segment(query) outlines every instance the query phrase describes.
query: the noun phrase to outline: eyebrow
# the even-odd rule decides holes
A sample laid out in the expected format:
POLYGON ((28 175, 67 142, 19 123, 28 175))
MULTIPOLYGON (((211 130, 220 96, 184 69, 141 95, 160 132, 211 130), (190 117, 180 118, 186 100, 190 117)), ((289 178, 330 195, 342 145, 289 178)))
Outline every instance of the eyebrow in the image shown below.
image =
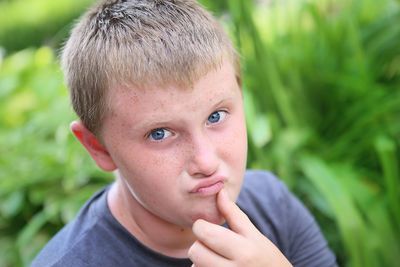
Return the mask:
POLYGON ((222 104, 222 103, 227 102, 233 99, 233 96, 228 96, 230 97, 227 97, 221 100, 213 106, 213 109, 218 108, 216 107, 222 104))
MULTIPOLYGON (((173 121, 171 120, 164 120, 160 119, 162 120, 155 120, 155 121, 139 123, 137 126, 138 129, 146 129, 148 128, 157 129, 159 125, 160 129, 161 127, 162 129, 163 125, 169 124, 173 121)), ((219 101, 212 106, 211 110, 213 110, 215 109, 222 104, 222 103, 231 101, 234 97, 231 95, 230 95, 225 98, 219 101)))

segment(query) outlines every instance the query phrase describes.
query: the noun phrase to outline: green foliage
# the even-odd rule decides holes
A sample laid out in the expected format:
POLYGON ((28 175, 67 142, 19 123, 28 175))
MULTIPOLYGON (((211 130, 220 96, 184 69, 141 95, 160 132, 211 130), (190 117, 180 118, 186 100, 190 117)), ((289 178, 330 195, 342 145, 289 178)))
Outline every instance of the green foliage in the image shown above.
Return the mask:
POLYGON ((0 1, 0 46, 4 47, 7 52, 14 52, 29 47, 38 47, 45 44, 58 48, 67 36, 73 24, 73 20, 77 18, 89 4, 94 2, 94 0, 59 0, 55 1, 51 0, 14 0, 10 1, 0 1))
POLYGON ((100 172, 91 161, 84 150, 69 133, 68 125, 75 117, 69 105, 67 91, 63 85, 62 78, 58 63, 54 59, 54 53, 47 46, 36 50, 23 50, 5 59, 0 66, 0 201, 0 266, 26 266, 49 239, 61 226, 71 220, 85 200, 99 188, 112 180, 111 175, 100 172))
POLYGON ((244 57, 245 95, 250 144, 248 167, 270 169, 277 173, 308 205, 316 216, 337 256, 341 266, 399 266, 400 254, 400 189, 399 185, 400 87, 400 3, 392 0, 378 1, 367 0, 357 1, 338 0, 308 1, 277 1, 267 5, 255 5, 253 1, 226 1, 233 25, 231 29, 244 57))
MULTIPOLYGON (((245 107, 249 134, 249 167, 269 169, 278 174, 312 211, 338 258, 340 266, 400 266, 400 122, 400 8, 400 3, 393 0, 307 0, 273 1, 227 0, 214 1, 203 0, 221 19, 233 37, 243 57, 245 107)), ((20 50, 0 62, 0 266, 26 266, 37 252, 60 227, 72 219, 83 202, 95 191, 112 180, 111 175, 99 171, 84 150, 68 131, 68 123, 75 119, 68 102, 67 92, 63 85, 58 63, 50 48, 20 50)), ((29 24, 27 9, 22 0, 0 1, 0 45, 4 29, 29 24), (10 20, 6 27, 3 21, 10 20), (3 9, 9 3, 9 9, 3 9)), ((46 0, 36 0, 31 3, 41 3, 44 15, 39 25, 44 25, 61 15, 53 12, 60 9, 46 0)), ((39 37, 37 44, 41 44, 48 35, 39 37)), ((82 1, 82 7, 90 1, 82 1)))

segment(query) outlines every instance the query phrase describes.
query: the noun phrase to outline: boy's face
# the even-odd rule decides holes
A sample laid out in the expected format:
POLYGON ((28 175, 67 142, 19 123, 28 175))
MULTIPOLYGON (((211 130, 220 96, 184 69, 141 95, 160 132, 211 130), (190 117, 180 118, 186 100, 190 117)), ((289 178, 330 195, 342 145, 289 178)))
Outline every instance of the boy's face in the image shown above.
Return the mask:
POLYGON ((216 206, 216 195, 223 186, 232 200, 236 199, 240 190, 245 170, 247 154, 247 140, 242 95, 236 80, 232 66, 226 62, 221 68, 210 72, 195 83, 193 88, 182 89, 172 86, 160 88, 155 87, 140 90, 133 87, 116 90, 110 97, 111 113, 104 121, 102 133, 104 143, 122 178, 130 185, 134 192, 134 199, 143 208, 165 221, 188 228, 196 219, 201 218, 216 223, 223 223, 216 206))

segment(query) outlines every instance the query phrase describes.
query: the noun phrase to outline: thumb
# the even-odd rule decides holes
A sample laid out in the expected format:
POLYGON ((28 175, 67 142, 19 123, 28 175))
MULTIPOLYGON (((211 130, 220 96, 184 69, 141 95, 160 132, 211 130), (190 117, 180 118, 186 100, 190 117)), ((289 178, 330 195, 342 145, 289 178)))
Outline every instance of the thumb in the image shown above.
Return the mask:
POLYGON ((225 189, 223 189, 218 193, 217 202, 218 208, 220 213, 225 219, 231 230, 241 235, 246 236, 250 229, 254 228, 253 224, 250 221, 246 214, 231 200, 230 200, 228 195, 225 189))

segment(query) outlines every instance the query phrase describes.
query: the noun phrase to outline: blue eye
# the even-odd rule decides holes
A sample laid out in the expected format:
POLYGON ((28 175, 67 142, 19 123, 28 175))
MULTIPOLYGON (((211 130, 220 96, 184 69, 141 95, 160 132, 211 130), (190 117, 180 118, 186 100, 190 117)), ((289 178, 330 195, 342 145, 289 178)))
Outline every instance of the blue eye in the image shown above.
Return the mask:
POLYGON ((162 128, 160 128, 152 130, 149 136, 152 139, 156 141, 159 141, 166 138, 171 135, 171 132, 167 130, 162 128))
POLYGON ((213 124, 216 123, 217 123, 225 119, 226 115, 226 111, 216 111, 212 113, 208 118, 208 122, 213 124))

